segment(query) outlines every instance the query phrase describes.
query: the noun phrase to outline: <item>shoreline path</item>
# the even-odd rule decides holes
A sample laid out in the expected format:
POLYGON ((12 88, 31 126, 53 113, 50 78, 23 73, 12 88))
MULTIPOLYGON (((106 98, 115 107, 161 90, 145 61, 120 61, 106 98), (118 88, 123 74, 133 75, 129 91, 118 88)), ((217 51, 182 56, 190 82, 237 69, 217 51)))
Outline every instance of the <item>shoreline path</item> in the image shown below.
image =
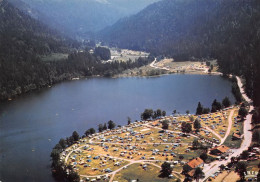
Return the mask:
POLYGON ((155 64, 157 60, 156 57, 155 59, 150 65, 150 67, 158 69, 162 69, 168 71, 169 71, 171 70, 165 67, 159 67, 155 65, 157 64, 155 64))
MULTIPOLYGON (((236 157, 241 154, 244 150, 247 150, 251 143, 252 139, 252 132, 250 131, 252 127, 251 125, 252 115, 250 112, 255 108, 252 105, 252 100, 249 98, 248 97, 244 91, 243 86, 241 80, 238 76, 236 76, 238 85, 241 93, 244 99, 250 104, 249 113, 248 115, 246 117, 244 123, 244 132, 243 130, 244 136, 244 140, 243 140, 241 145, 240 148, 236 149, 233 149, 230 156, 229 155, 228 160, 222 161, 216 161, 205 165, 203 171, 205 173, 205 177, 202 181, 206 180, 208 178, 213 174, 219 170, 219 166, 223 164, 224 165, 225 165, 230 162, 232 157, 236 157)), ((226 136, 223 138, 226 139, 226 136)), ((232 120, 231 123, 232 125, 232 120)))

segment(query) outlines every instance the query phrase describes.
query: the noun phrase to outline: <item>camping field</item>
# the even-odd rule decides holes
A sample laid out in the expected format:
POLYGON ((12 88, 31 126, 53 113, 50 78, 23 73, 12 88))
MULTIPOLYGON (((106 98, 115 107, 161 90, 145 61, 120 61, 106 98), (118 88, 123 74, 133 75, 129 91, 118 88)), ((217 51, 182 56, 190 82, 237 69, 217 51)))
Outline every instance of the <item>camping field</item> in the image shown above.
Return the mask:
POLYGON ((114 181, 127 182, 133 180, 137 180, 147 182, 158 182, 156 181, 169 182, 175 181, 178 179, 179 175, 173 175, 173 178, 170 179, 166 178, 161 178, 157 175, 160 174, 160 168, 157 167, 151 164, 147 164, 147 168, 145 170, 143 167, 144 164, 138 163, 136 163, 121 171, 117 174, 115 175, 114 180, 114 181))
MULTIPOLYGON (((213 114, 197 116, 185 115, 180 115, 168 116, 149 121, 139 121, 116 129, 103 131, 81 139, 75 144, 66 149, 62 154, 62 159, 66 165, 71 165, 74 171, 78 173, 82 179, 90 180, 103 179, 103 180, 124 181, 138 179, 142 181, 158 181, 160 173, 160 166, 166 161, 173 162, 173 166, 172 179, 159 179, 162 181, 175 181, 184 178, 181 174, 183 165, 187 164, 190 160, 199 156, 204 151, 201 149, 193 149, 193 142, 197 140, 203 145, 214 146, 221 140, 212 131, 209 127, 215 127, 214 131, 217 133, 222 130, 225 135, 227 128, 222 125, 228 125, 226 120, 232 109, 235 114, 231 117, 236 118, 238 108, 230 108, 229 110, 217 112, 213 114), (189 133, 183 133, 182 122, 189 123, 192 125, 192 131, 189 133), (198 117, 201 123, 201 127, 199 131, 195 132, 192 121, 198 117), (168 122, 168 129, 162 129, 162 124, 166 119, 168 122), (223 123, 220 125, 217 123, 223 123)), ((214 157, 210 157, 208 163, 215 159, 214 157)), ((233 126, 230 133, 237 129, 233 126)))

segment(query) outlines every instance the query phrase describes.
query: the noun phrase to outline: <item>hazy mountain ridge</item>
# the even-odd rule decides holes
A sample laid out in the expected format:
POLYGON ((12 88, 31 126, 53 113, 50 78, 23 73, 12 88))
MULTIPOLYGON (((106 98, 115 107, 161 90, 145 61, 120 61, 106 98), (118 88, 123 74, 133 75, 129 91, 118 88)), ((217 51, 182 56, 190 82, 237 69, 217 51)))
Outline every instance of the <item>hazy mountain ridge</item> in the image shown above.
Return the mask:
POLYGON ((60 29, 56 27, 61 27, 61 25, 57 22, 53 20, 54 21, 48 21, 52 18, 46 14, 42 13, 39 11, 33 8, 32 7, 21 0, 9 0, 7 1, 13 5, 13 6, 17 8, 25 14, 26 14, 30 16, 36 20, 37 20, 47 25, 53 29, 54 30, 56 30, 61 34, 65 36, 71 35, 70 34, 71 32, 65 30, 60 28, 60 29))
MULTIPOLYGON (((73 37, 89 37, 94 32, 102 29, 105 27, 114 23, 119 19, 132 14, 136 13, 152 2, 159 1, 157 0, 45 0, 47 1, 39 0, 21 0, 34 11, 36 11, 42 16, 38 16, 38 19, 46 24, 50 25, 51 27, 67 34, 73 37)), ((16 6, 20 8, 18 0, 9 0, 16 6)))
POLYGON ((176 42, 182 39, 182 37, 192 31, 195 31, 195 25, 199 19, 202 21, 208 21, 203 18, 206 12, 210 13, 214 9, 218 8, 218 5, 212 1, 209 3, 205 1, 200 1, 201 3, 196 8, 196 1, 164 0, 153 4, 149 6, 142 11, 137 14, 119 21, 113 25, 101 31, 101 37, 105 40, 112 44, 118 45, 122 47, 126 47, 134 49, 150 50, 155 47, 159 47, 163 46, 165 41, 172 41, 176 42))
MULTIPOLYGON (((7 45, 15 48, 12 50, 18 49, 22 49, 23 46, 24 51, 31 51, 31 54, 48 54, 52 52, 68 52, 68 45, 71 43, 77 43, 73 41, 70 42, 63 37, 62 37, 56 32, 48 28, 43 24, 35 20, 29 16, 23 13, 11 5, 5 0, 2 0, 0 8, 1 8, 0 15, 0 35, 2 40, 0 43, 1 48, 4 49, 7 45)), ((4 55, 7 52, 1 51, 4 55)))
POLYGON ((56 52, 70 52, 71 46, 72 44, 77 45, 77 43, 71 40, 67 40, 60 36, 54 31, 15 8, 5 0, 0 3, 0 100, 33 90, 45 86, 63 78, 57 76, 57 70, 55 70, 55 66, 50 66, 40 61, 39 56, 42 55, 47 55, 56 52))

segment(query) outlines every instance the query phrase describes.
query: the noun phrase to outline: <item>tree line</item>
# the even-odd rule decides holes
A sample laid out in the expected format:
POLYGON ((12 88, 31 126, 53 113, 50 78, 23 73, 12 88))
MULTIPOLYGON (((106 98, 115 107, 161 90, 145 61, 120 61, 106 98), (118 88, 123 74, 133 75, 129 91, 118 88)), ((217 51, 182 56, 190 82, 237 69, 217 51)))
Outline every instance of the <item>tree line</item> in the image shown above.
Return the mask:
MULTIPOLYGON (((69 80, 75 77, 82 77, 98 75, 108 77, 118 74, 127 69, 135 68, 136 67, 140 67, 147 64, 153 60, 151 57, 147 58, 140 58, 135 61, 129 60, 125 62, 112 62, 103 64, 95 55, 91 55, 86 51, 82 52, 74 52, 69 55, 67 60, 57 61, 43 62, 40 58, 33 54, 27 55, 19 61, 15 58, 0 56, 0 100, 5 100, 27 92, 49 86, 64 80, 69 80)), ((1 51, 1 44, 0 49, 1 51)))
MULTIPOLYGON (((59 141, 52 150, 50 156, 52 160, 52 164, 51 165, 52 169, 52 173, 55 178, 59 180, 67 180, 71 182, 78 182, 80 179, 79 175, 74 171, 73 170, 71 165, 68 165, 64 164, 64 162, 60 160, 60 154, 67 148, 76 143, 82 138, 86 136, 89 136, 96 133, 96 130, 93 128, 89 128, 91 129, 86 130, 83 136, 81 138, 80 135, 76 132, 78 131, 74 131, 71 136, 66 138, 66 139, 61 138, 59 141)), ((107 129, 113 130, 116 126, 116 124, 111 120, 107 122, 108 126, 109 127, 106 127, 106 123, 100 127, 101 125, 98 126, 99 133, 100 132, 107 129)))
POLYGON ((162 117, 166 116, 166 111, 161 111, 163 110, 159 109, 153 111, 153 109, 145 109, 143 113, 141 113, 141 119, 143 120, 147 120, 153 118, 151 119, 155 119, 164 116, 162 117))
POLYGON ((237 105, 238 104, 242 102, 243 100, 242 95, 240 91, 239 87, 237 83, 237 80, 235 76, 232 76, 232 80, 231 78, 232 84, 232 92, 236 100, 237 105))
POLYGON ((211 111, 210 108, 204 108, 202 104, 199 101, 196 111, 196 115, 208 114, 208 113, 212 112, 216 112, 222 109, 222 108, 226 108, 231 106, 231 102, 228 97, 225 97, 222 101, 222 103, 219 102, 215 99, 212 104, 211 111))
POLYGON ((109 49, 110 48, 102 47, 99 46, 94 49, 94 53, 99 59, 103 60, 107 60, 111 59, 111 53, 109 49))
POLYGON ((65 165, 63 161, 60 160, 60 154, 68 147, 79 141, 80 137, 78 133, 75 131, 74 131, 71 136, 66 138, 66 139, 61 138, 57 144, 55 146, 52 151, 50 156, 52 160, 52 165, 51 163, 52 171, 52 175, 58 180, 67 180, 71 182, 79 182, 80 180, 80 176, 74 171, 73 170, 71 165, 65 165))

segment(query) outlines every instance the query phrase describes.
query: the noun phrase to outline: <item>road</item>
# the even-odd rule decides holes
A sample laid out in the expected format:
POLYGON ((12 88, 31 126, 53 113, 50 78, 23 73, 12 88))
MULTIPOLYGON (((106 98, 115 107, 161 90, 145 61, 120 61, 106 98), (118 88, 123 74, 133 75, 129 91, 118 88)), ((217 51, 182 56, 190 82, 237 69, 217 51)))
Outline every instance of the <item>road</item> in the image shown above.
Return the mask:
POLYGON ((205 128, 216 136, 220 139, 221 142, 223 138, 217 133, 213 130, 208 127, 205 127, 205 128))
POLYGON ((217 133, 213 130, 208 127, 205 128, 208 130, 218 137, 220 140, 221 141, 219 145, 222 145, 225 141, 228 136, 229 136, 232 126, 232 119, 234 112, 234 110, 231 110, 231 111, 228 118, 228 127, 226 132, 224 138, 223 138, 217 133))
MULTIPOLYGON (((145 161, 145 163, 149 162, 147 163, 158 161, 160 161, 165 162, 161 160, 141 160, 127 159, 118 157, 110 156, 113 157, 115 159, 127 161, 130 162, 126 165, 125 165, 118 169, 110 173, 106 173, 106 175, 110 175, 114 176, 116 173, 120 171, 126 167, 135 163, 144 163, 145 161)), ((65 159, 65 163, 67 163, 69 157, 72 153, 72 152, 85 147, 86 146, 88 145, 84 145, 82 146, 81 146, 73 150, 68 153, 65 159)), ((89 177, 89 178, 101 176, 103 175, 97 175, 93 176, 87 175, 79 175, 82 177, 89 177)), ((103 156, 107 156, 105 155, 100 155, 103 156)), ((157 167, 159 166, 157 165, 156 165, 157 167)), ((111 177, 110 181, 112 179, 111 177)))
MULTIPOLYGON (((150 162, 152 162, 159 161, 164 162, 164 160, 141 160, 127 159, 118 157, 110 156, 116 159, 121 160, 128 161, 129 163, 114 171, 110 173, 106 173, 106 175, 112 175, 110 179, 110 181, 112 181, 116 173, 117 173, 123 169, 133 164, 138 163, 149 163, 157 167, 161 168, 160 166, 153 163, 150 162)), ((67 163, 69 157, 72 153, 72 152, 77 150, 83 148, 89 144, 85 144, 87 145, 80 146, 77 148, 73 150, 68 153, 65 159, 65 163, 67 163)), ((87 175, 79 175, 82 177, 94 178, 103 175, 97 175, 93 176, 87 175)), ((112 144, 116 144, 116 143, 102 142, 92 142, 92 144, 98 144, 103 143, 112 144)), ((156 143, 159 144, 173 144, 171 143, 156 143)), ((172 172, 174 173, 179 174, 178 172, 172 172)), ((121 145, 123 143, 117 143, 119 144, 121 145)), ((154 144, 155 143, 151 143, 149 144, 154 144)), ((147 144, 148 146, 148 143, 146 143, 147 144)), ((101 155, 104 156, 106 155, 101 155)))
POLYGON ((171 70, 165 67, 159 67, 155 65, 155 64, 157 60, 156 57, 155 60, 149 65, 152 67, 158 69, 162 69, 168 71, 169 71, 171 70))
MULTIPOLYGON (((112 182, 116 173, 117 173, 126 167, 127 167, 135 163, 142 163, 144 162, 152 165, 161 169, 161 166, 158 165, 154 163, 150 163, 155 161, 149 160, 141 160, 139 161, 132 161, 128 164, 118 169, 113 172, 112 171, 112 175, 109 181, 110 182, 112 182)), ((173 176, 174 174, 177 178, 178 176, 175 175, 177 174, 181 174, 178 172, 173 171, 173 176)))
MULTIPOLYGON (((219 166, 223 164, 223 165, 227 165, 231 160, 232 157, 236 157, 240 155, 244 150, 247 150, 251 143, 252 139, 252 132, 250 131, 252 127, 251 125, 252 115, 250 112, 255 108, 251 105, 249 109, 249 114, 246 117, 244 123, 244 139, 239 149, 234 149, 228 159, 229 160, 217 161, 213 162, 208 165, 205 165, 203 171, 205 173, 205 177, 202 181, 206 180, 206 179, 219 170, 219 166)), ((248 103, 252 103, 252 100, 245 94, 241 80, 239 77, 235 77, 237 78, 237 82, 241 93, 243 97, 248 103)))
POLYGON ((228 136, 229 136, 232 126, 232 119, 234 112, 234 110, 231 110, 230 114, 228 118, 228 128, 224 137, 224 138, 221 139, 221 144, 223 144, 228 136))
MULTIPOLYGON (((156 65, 157 60, 155 57, 155 60, 149 65, 153 68, 160 69, 168 71, 172 71, 170 70, 174 68, 171 67, 171 69, 168 68, 170 67, 160 67, 156 65)), ((205 67, 207 68, 202 68, 204 69, 200 71, 204 74, 208 74, 208 72, 209 68, 205 67)), ((190 69, 189 66, 184 66, 186 67, 182 66, 182 69, 186 69, 184 70, 188 69, 189 70, 190 69)), ((222 74, 218 72, 213 72, 211 74, 218 75, 222 74)))

